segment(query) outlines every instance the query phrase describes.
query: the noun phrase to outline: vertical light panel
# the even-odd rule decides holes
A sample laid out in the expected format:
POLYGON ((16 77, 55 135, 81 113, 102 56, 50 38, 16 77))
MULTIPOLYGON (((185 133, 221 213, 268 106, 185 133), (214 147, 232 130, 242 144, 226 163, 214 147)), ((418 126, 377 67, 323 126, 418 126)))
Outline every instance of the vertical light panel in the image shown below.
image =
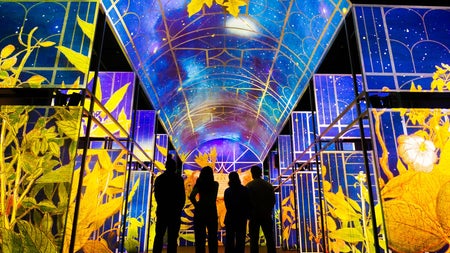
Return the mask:
POLYGON ((130 185, 128 193, 128 196, 132 195, 134 197, 129 201, 126 216, 126 231, 124 237, 124 247, 127 252, 143 252, 147 251, 148 243, 150 220, 150 212, 151 182, 151 173, 148 171, 131 171, 130 178, 130 185))
POLYGON ((89 68, 99 4, 97 0, 76 0, 74 1, 0 1, 0 23, 3 27, 0 31, 0 50, 2 50, 2 73, 0 81, 0 88, 48 88, 52 87, 77 88, 85 87, 89 68))
POLYGON ((74 169, 77 143, 82 111, 80 107, 45 107, 23 106, 0 106, 0 120, 2 147, 0 154, 2 158, 0 169, 0 184, 1 192, 0 196, 1 210, 0 235, 2 239, 0 246, 0 252, 47 252, 52 253, 61 252, 63 245, 61 237, 64 233, 66 218, 71 213, 72 207, 69 199, 74 169))
POLYGON ((372 115, 375 128, 381 128, 385 131, 376 131, 376 156, 380 160, 378 168, 380 177, 382 208, 385 220, 387 240, 389 248, 401 252, 413 251, 420 252, 444 252, 448 246, 448 242, 444 234, 449 232, 447 201, 450 178, 449 169, 450 143, 448 123, 450 119, 450 109, 427 108, 415 109, 400 108, 402 109, 373 109, 372 115))
MULTIPOLYGON (((316 74, 314 77, 314 86, 316 97, 316 104, 318 129, 318 133, 322 135, 322 139, 332 139, 340 133, 343 133, 341 137, 347 139, 351 138, 355 139, 361 137, 361 132, 357 124, 352 126, 352 122, 356 120, 358 116, 355 102, 357 95, 361 93, 363 88, 361 76, 357 75, 355 81, 351 75, 321 74, 316 74), (333 121, 339 117, 342 117, 333 125, 332 126, 333 121), (345 129, 350 126, 352 127, 345 131, 345 129), (354 90, 356 86, 357 91, 354 90)), ((364 124, 365 136, 369 136, 369 130, 368 121, 365 119, 364 124)), ((364 103, 361 103, 361 111, 364 111, 366 107, 364 103)))
POLYGON ((315 115, 311 112, 304 112, 294 111, 291 116, 292 128, 292 140, 293 144, 294 160, 301 162, 305 162, 309 160, 314 156, 315 150, 314 146, 310 146, 315 142, 315 136, 318 130, 314 130, 317 124, 312 123, 316 120, 315 115))
POLYGON ((360 252, 383 252, 386 247, 383 240, 377 241, 379 246, 375 245, 375 240, 385 237, 381 219, 375 222, 374 218, 376 214, 373 211, 379 203, 379 194, 373 164, 373 154, 369 152, 367 157, 369 166, 366 171, 363 151, 323 151, 321 157, 324 209, 321 214, 325 224, 325 236, 328 248, 340 252, 356 247, 360 252), (368 185, 369 177, 373 185, 368 185), (369 194, 369 187, 373 194, 371 197, 369 194), (370 170, 370 174, 366 173, 370 170))
POLYGON ((321 230, 320 204, 317 171, 301 171, 296 173, 297 197, 297 210, 298 220, 299 242, 299 248, 300 252, 322 252, 320 245, 324 240, 318 235, 323 232, 321 230))
MULTIPOLYGON (((125 191, 126 182, 127 160, 128 154, 126 150, 99 149, 88 149, 85 158, 87 163, 82 171, 81 166, 81 157, 77 158, 74 174, 74 182, 77 182, 82 177, 82 187, 80 196, 75 195, 78 187, 77 183, 72 188, 71 199, 69 203, 69 209, 68 220, 66 226, 66 233, 64 247, 64 253, 68 250, 73 236, 74 252, 88 249, 94 252, 102 251, 106 246, 110 250, 116 249, 120 239, 122 238, 121 230, 123 205, 126 198, 125 191), (84 170, 84 174, 80 173, 84 170), (76 224, 74 221, 76 216, 76 224), (100 241, 104 243, 97 243, 100 241)), ((132 196, 130 195, 127 200, 131 201, 132 196)), ((80 149, 80 155, 83 153, 80 149)))
POLYGON ((155 141, 156 131, 155 133, 156 121, 156 112, 153 110, 138 110, 135 112, 136 128, 134 132, 135 134, 134 140, 138 144, 140 148, 135 148, 134 152, 140 161, 146 162, 150 162, 150 159, 154 158, 155 141), (145 155, 142 153, 144 151, 145 155))
POLYGON ((278 152, 279 164, 280 172, 282 177, 288 177, 292 174, 292 170, 296 168, 289 167, 292 163, 293 162, 292 141, 292 136, 290 135, 280 135, 278 138, 278 152))
POLYGON ((281 204, 279 209, 281 221, 281 246, 285 250, 290 250, 298 248, 298 231, 297 216, 296 209, 297 211, 295 188, 294 180, 290 178, 285 181, 285 183, 280 186, 280 190, 281 204))
MULTIPOLYGON (((133 106, 133 96, 134 92, 135 76, 133 72, 99 72, 95 90, 95 98, 104 106, 105 110, 104 110, 99 106, 94 105, 94 110, 92 113, 99 123, 93 122, 91 128, 90 137, 105 137, 109 135, 103 130, 102 126, 106 128, 111 134, 118 138, 122 137, 126 137, 129 135, 131 126, 131 117, 133 106)), ((92 79, 87 88, 92 91, 93 89, 93 81, 92 79)), ((83 122, 83 126, 85 131, 86 125, 86 118, 83 122)), ((89 100, 85 107, 89 110, 89 100)))

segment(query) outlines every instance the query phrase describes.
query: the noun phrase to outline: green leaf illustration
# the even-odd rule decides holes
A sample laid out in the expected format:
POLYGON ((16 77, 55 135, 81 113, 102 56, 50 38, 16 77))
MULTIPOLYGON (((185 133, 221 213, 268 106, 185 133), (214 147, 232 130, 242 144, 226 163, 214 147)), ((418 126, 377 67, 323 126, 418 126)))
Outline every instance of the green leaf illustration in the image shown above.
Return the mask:
POLYGON ((20 232, 23 237, 23 243, 25 248, 24 252, 49 253, 56 253, 58 252, 57 248, 45 232, 44 232, 25 221, 21 220, 22 221, 18 221, 18 226, 20 232))
POLYGON ((73 168, 73 164, 69 164, 67 165, 61 166, 61 167, 55 170, 53 170, 45 174, 35 182, 39 184, 44 183, 58 183, 71 182, 72 178, 73 168))
POLYGON ((68 121, 62 120, 61 121, 57 121, 56 123, 58 126, 59 130, 60 130, 70 138, 75 141, 76 140, 78 139, 79 129, 78 125, 74 124, 76 122, 72 121, 68 121))

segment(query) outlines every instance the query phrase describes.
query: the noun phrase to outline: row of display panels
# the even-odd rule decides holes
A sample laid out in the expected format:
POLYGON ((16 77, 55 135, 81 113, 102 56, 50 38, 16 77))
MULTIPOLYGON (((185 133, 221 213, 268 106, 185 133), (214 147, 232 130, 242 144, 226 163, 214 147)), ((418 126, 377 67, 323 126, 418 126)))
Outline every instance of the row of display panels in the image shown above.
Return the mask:
MULTIPOLYGON (((129 181, 126 176, 128 153, 120 150, 91 150, 84 157, 90 161, 82 169, 76 159, 77 135, 84 124, 76 124, 76 120, 81 120, 81 108, 53 107, 44 108, 3 106, 2 111, 2 135, 4 143, 1 186, 2 190, 2 228, 3 248, 5 252, 32 247, 34 251, 52 252, 60 248, 69 249, 71 241, 76 243, 71 246, 80 251, 87 252, 101 249, 114 251, 122 247, 132 249, 139 240, 139 247, 146 247, 141 242, 147 240, 144 232, 151 221, 139 215, 128 217, 127 234, 120 234, 124 227, 120 212, 125 201, 133 201, 134 197, 149 190, 149 184, 142 184, 143 188, 135 181, 129 181), (67 185, 77 181, 77 171, 86 173, 82 181, 79 202, 74 199, 77 188, 67 185), (78 202, 81 210, 75 216, 74 209, 78 202), (98 184, 103 181, 103 189, 98 189, 92 185, 98 184), (76 216, 78 226, 73 230, 73 220, 76 216), (90 228, 85 224, 97 224, 90 228), (41 240, 45 235, 49 240, 41 240)), ((312 200, 322 197, 326 204, 313 210, 315 215, 307 218, 309 228, 305 226, 303 236, 307 234, 309 243, 314 238, 313 249, 320 251, 326 246, 337 252, 349 248, 367 251, 376 244, 374 238, 387 238, 388 247, 401 252, 428 251, 445 251, 448 231, 448 216, 445 212, 448 196, 447 141, 448 137, 447 110, 431 109, 413 109, 371 110, 372 140, 377 140, 374 150, 377 179, 368 180, 374 172, 367 173, 365 161, 368 155, 322 154, 320 160, 326 170, 318 169, 322 174, 316 186, 312 200), (359 164, 364 164, 364 169, 356 170, 348 175, 336 173, 347 165, 348 157, 359 157, 359 164), (371 210, 381 203, 386 235, 368 236, 370 232, 374 235, 382 230, 378 221, 370 227, 370 219, 379 221, 371 210), (375 195, 366 200, 364 192, 359 195, 354 189, 368 189, 373 187, 375 195), (410 241, 405 235, 416 234, 410 241), (359 187, 348 184, 349 178, 359 187), (332 156, 337 161, 329 164, 332 156), (345 210, 347 214, 339 215, 341 210, 345 210), (349 224, 340 227, 344 220, 349 224), (322 211, 322 215, 317 215, 317 210, 322 211), (360 170, 367 176, 359 175, 360 170), (369 186, 367 182, 375 183, 369 186), (321 216, 321 222, 316 221, 321 216)), ((77 48, 82 55, 69 51, 62 35, 58 39, 61 43, 58 48, 53 48, 52 41, 40 39, 53 36, 39 34, 41 28, 14 26, 9 34, 17 34, 2 40, 2 87, 38 87, 45 83, 58 83, 77 88, 88 79, 88 73, 82 65, 70 65, 90 52, 90 44, 82 41, 89 41, 89 25, 82 21, 95 20, 96 12, 90 6, 94 2, 80 1, 79 5, 53 5, 68 13, 62 23, 71 24, 75 31, 68 37, 81 39, 76 43, 72 42, 72 49, 77 48), (50 69, 31 70, 28 59, 35 58, 34 65, 41 62, 40 58, 63 53, 64 64, 51 62, 49 66, 58 66, 57 71, 50 69), (73 17, 73 9, 90 11, 88 16, 73 17), (17 62, 27 63, 23 72, 9 71, 16 67, 17 62), (30 49, 27 54, 16 45, 20 40, 28 42, 22 47, 30 49)), ((392 83, 401 83, 401 87, 414 91, 425 88, 431 91, 448 91, 448 65, 442 64, 449 57, 445 50, 436 57, 424 57, 429 60, 426 71, 415 66, 427 62, 411 56, 413 70, 391 73, 371 74, 368 67, 380 62, 371 57, 385 54, 369 52, 371 60, 365 67, 364 83, 368 85, 375 80, 383 80, 390 76, 397 78, 392 83), (409 82, 419 80, 410 76, 425 76, 430 82, 420 81, 421 89, 409 82), (410 77, 406 82, 399 79, 405 76, 410 77)), ((416 15, 425 28, 424 39, 419 40, 448 47, 448 34, 438 32, 448 30, 447 23, 437 22, 446 18, 449 11, 444 9, 362 7, 357 17, 359 29, 370 27, 379 27, 380 20, 390 20, 389 15, 416 15), (444 27, 433 35, 436 26, 444 27), (366 26, 373 17, 373 26, 366 26)), ((103 87, 97 90, 96 96, 109 111, 118 115, 113 117, 95 109, 93 115, 104 125, 108 125, 107 116, 114 126, 105 129, 117 136, 130 135, 122 130, 131 125, 131 112, 127 109, 117 109, 118 100, 112 98, 126 89, 112 86, 107 89, 103 87), (111 98, 103 94, 103 90, 111 90, 111 98), (107 107, 110 98, 112 102, 107 107)), ((280 245, 293 248, 300 240, 292 237, 295 230, 284 230, 285 227, 294 228, 289 217, 301 209, 289 209, 286 200, 292 208, 301 204, 291 200, 301 191, 285 183, 280 193, 282 199, 276 212, 280 213, 280 245)), ((15 15, 19 17, 31 17, 29 13, 44 5, 37 3, 15 4, 21 8, 8 7, 13 2, 2 2, 2 11, 23 9, 26 15, 15 15)), ((392 44, 399 39, 395 38, 400 32, 389 32, 398 25, 411 25, 411 23, 394 22, 382 29, 392 44)), ((198 167, 213 160, 210 149, 201 151, 198 160, 195 154, 186 160, 200 161, 198 167), (202 158, 206 152, 209 157, 202 158)), ((412 56, 419 48, 423 48, 420 54, 429 55, 427 46, 423 47, 409 42, 404 44, 412 56)), ((386 59, 396 62, 396 69, 402 69, 403 63, 397 63, 403 58, 396 54, 405 50, 390 50, 386 51, 394 55, 386 59)), ((332 122, 339 115, 340 111, 332 117, 318 117, 316 124, 328 130, 327 122, 321 123, 320 119, 327 119, 332 122)), ((365 89, 392 90, 395 84, 378 89, 376 84, 365 89)), ((231 167, 223 164, 224 173, 244 166, 231 167)), ((314 155, 315 151, 294 149, 294 153, 305 152, 314 155)), ((360 33, 360 41, 374 42, 360 33)), ((329 103, 325 110, 332 111, 334 103, 329 103)), ((49 19, 56 22, 52 29, 60 28, 54 17, 49 19)), ((309 128, 303 128, 307 134, 316 131, 309 128)), ((95 143, 92 147, 101 148, 103 143, 95 143)), ((237 149, 237 154, 246 154, 245 150, 237 149)), ((98 79, 102 86, 103 80, 100 74, 98 79)), ((371 45, 368 49, 383 48, 371 45)), ((410 27, 402 27, 404 31, 413 29, 410 27)), ((378 245, 383 245, 383 240, 379 239, 378 245)), ((305 118, 313 119, 312 113, 305 118)), ((106 135, 102 129, 100 137, 106 135)), ((333 76, 334 84, 339 83, 333 76)), ((12 15, 2 15, 9 19, 12 15)), ((249 161, 254 161, 251 153, 249 161)), ((345 150, 352 149, 350 144, 345 150)), ((300 245, 307 245, 306 240, 300 245)), ((391 82, 376 81, 387 84, 391 82)), ((342 132, 343 127, 335 133, 342 132)))

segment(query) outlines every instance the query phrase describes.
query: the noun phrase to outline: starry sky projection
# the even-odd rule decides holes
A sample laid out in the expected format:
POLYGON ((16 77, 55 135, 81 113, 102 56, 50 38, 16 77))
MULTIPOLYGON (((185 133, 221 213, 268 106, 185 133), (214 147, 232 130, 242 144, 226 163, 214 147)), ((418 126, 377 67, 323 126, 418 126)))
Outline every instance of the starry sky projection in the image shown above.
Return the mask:
POLYGON ((188 1, 147 0, 143 1, 122 0, 114 2, 106 1, 102 3, 109 21, 134 69, 138 75, 151 101, 177 152, 187 154, 203 144, 216 139, 227 139, 247 147, 263 160, 289 117, 291 112, 306 89, 306 85, 322 59, 350 6, 350 2, 337 0, 275 1, 262 0, 251 1, 247 7, 242 8, 238 19, 226 14, 219 5, 206 8, 189 18, 186 8, 188 1))
POLYGON ((395 7, 363 6, 355 6, 355 16, 361 53, 362 65, 365 76, 366 89, 370 91, 379 91, 386 87, 392 90, 409 90, 412 81, 422 86, 424 90, 429 90, 432 74, 441 63, 449 63, 450 55, 450 22, 450 8, 436 7, 413 7, 401 6, 395 7))
MULTIPOLYGON (((60 1, 56 2, 42 1, 4 1, 0 0, 0 24, 2 24, 0 31, 0 50, 9 44, 15 45, 15 53, 20 53, 16 56, 20 62, 24 56, 25 45, 19 43, 19 35, 22 27, 22 40, 26 42, 28 35, 34 30, 32 41, 33 45, 38 41, 54 42, 56 46, 64 46, 86 57, 80 60, 89 63, 93 43, 88 37, 84 35, 77 22, 77 17, 86 22, 95 24, 97 17, 99 6, 98 1, 92 0, 76 0, 68 2, 60 1)), ((33 48, 28 60, 24 64, 24 69, 20 76, 22 80, 27 80, 30 76, 38 74, 42 76, 46 79, 41 85, 45 87, 69 87, 75 82, 79 82, 79 87, 84 87, 86 78, 84 74, 70 63, 66 57, 59 55, 61 54, 55 46, 47 47, 33 48)), ((15 66, 19 66, 19 61, 15 66)))

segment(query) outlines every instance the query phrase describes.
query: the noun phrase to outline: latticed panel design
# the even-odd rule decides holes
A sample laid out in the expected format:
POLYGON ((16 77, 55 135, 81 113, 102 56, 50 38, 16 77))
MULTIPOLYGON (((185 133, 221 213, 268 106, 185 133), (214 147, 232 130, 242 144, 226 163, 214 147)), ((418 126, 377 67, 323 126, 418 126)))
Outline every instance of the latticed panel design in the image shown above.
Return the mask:
POLYGON ((1 62, 2 68, 0 87, 5 88, 39 88, 44 87, 83 88, 86 84, 92 50, 95 27, 99 5, 99 1, 93 0, 73 1, 0 1, 0 22, 2 26, 0 33, 0 48, 2 52, 1 62))

